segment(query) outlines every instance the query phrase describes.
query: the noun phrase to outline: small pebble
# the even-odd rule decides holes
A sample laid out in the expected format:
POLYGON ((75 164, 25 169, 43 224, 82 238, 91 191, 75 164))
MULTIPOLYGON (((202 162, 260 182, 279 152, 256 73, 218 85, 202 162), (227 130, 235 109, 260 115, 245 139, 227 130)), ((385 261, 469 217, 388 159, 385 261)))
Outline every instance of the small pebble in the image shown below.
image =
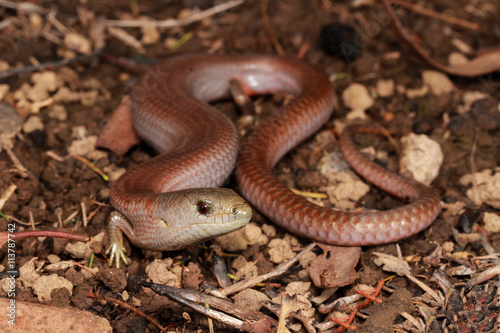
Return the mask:
MULTIPOLYGON (((358 83, 353 83, 347 88, 343 91, 342 95, 342 99, 345 105, 352 110, 351 113, 357 117, 354 118, 365 118, 364 111, 372 107, 374 103, 374 99, 370 95, 367 88, 363 85, 358 83)), ((353 116, 349 117, 349 118, 353 118, 353 116)))
POLYGON ((391 97, 394 93, 395 87, 394 81, 391 79, 387 80, 379 80, 376 87, 378 96, 383 98, 387 97, 391 97))
POLYGON ((13 134, 23 123, 23 119, 19 115, 16 109, 10 105, 4 103, 0 103, 0 134, 5 134, 9 136, 13 134))
POLYGON ((28 134, 37 130, 43 131, 44 127, 44 125, 42 121, 40 116, 34 115, 30 117, 29 117, 27 121, 23 124, 23 131, 28 134))
POLYGON ((443 73, 431 70, 425 70, 422 74, 422 78, 424 85, 428 86, 433 94, 437 96, 448 93, 450 93, 454 90, 454 86, 450 79, 443 73))
POLYGON ((60 120, 58 121, 63 121, 67 119, 67 113, 66 109, 63 105, 57 104, 55 104, 49 109, 48 114, 50 118, 60 120))
POLYGON ((437 176, 442 163, 444 156, 442 152, 441 145, 424 134, 418 135, 411 133, 401 139, 402 147, 400 165, 401 173, 409 172, 415 180, 427 185, 430 185, 437 176))

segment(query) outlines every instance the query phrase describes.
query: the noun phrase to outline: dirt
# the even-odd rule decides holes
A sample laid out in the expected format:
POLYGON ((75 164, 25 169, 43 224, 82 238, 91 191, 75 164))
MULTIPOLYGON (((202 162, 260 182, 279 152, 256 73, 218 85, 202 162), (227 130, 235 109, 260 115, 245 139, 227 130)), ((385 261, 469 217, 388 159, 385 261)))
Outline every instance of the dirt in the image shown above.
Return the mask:
MULTIPOLYGON (((62 288, 54 288, 52 299, 44 301, 46 305, 81 309, 106 318, 117 332, 157 332, 158 328, 125 308, 88 297, 86 293, 93 292, 129 303, 155 319, 163 326, 174 325, 185 332, 208 331, 206 317, 136 284, 147 277, 146 267, 157 258, 174 258, 167 271, 182 271, 183 287, 217 286, 210 267, 212 249, 201 247, 166 253, 152 253, 124 244, 132 262, 127 268, 110 269, 103 253, 107 240, 101 241, 106 219, 112 208, 109 204, 109 182, 68 152, 75 143, 99 135, 114 109, 129 92, 140 72, 150 64, 175 54, 196 53, 237 54, 243 53, 276 54, 276 46, 263 25, 261 2, 248 1, 240 6, 187 26, 161 29, 158 42, 145 46, 145 54, 106 32, 100 32, 104 41, 102 53, 116 58, 122 57, 132 63, 131 68, 99 55, 61 67, 53 65, 46 70, 55 72, 61 83, 56 90, 64 86, 75 92, 96 94, 50 103, 36 112, 30 103, 22 104, 15 94, 27 83, 34 89, 32 71, 1 79, 0 83, 9 86, 1 101, 16 107, 24 123, 34 115, 40 118, 41 128, 33 130, 22 129, 10 138, 13 152, 28 171, 27 177, 23 177, 4 149, 0 154, 0 193, 13 183, 18 187, 1 209, 3 215, 15 218, 16 228, 28 230, 33 222, 37 229, 58 229, 97 237, 90 247, 95 256, 93 265, 100 271, 89 276, 78 266, 58 270, 54 273, 70 281, 74 287, 70 294, 62 288), (187 34, 194 35, 175 50, 167 48, 187 34)), ((302 56, 303 60, 319 66, 335 81, 335 91, 340 100, 335 115, 328 123, 329 128, 338 128, 334 122, 349 123, 344 119, 350 112, 341 97, 344 90, 355 82, 367 86, 375 104, 367 110, 367 123, 384 126, 396 141, 408 133, 426 134, 440 145, 445 158, 433 186, 439 190, 443 202, 449 205, 459 203, 480 217, 474 219, 460 210, 454 214, 447 208, 430 228, 399 243, 403 255, 410 263, 414 274, 436 291, 441 287, 431 279, 436 270, 464 265, 478 272, 495 265, 494 261, 474 259, 488 254, 480 240, 458 244, 456 234, 481 233, 494 249, 500 249, 499 232, 484 232, 483 212, 500 213, 497 205, 475 203, 465 194, 468 187, 460 183, 461 176, 500 166, 500 97, 498 72, 474 78, 449 77, 454 86, 450 92, 437 96, 431 92, 411 99, 402 91, 423 87, 422 72, 431 68, 413 54, 411 49, 397 39, 380 4, 366 1, 367 5, 354 8, 351 2, 280 0, 269 2, 267 12, 273 35, 288 57, 302 56), (342 55, 328 55, 320 48, 319 35, 324 24, 340 23, 354 27, 355 34, 347 34, 351 48, 342 55), (381 79, 395 81, 396 90, 390 97, 377 97, 376 84, 381 79), (432 264, 424 261, 439 247, 445 248, 450 241, 455 247, 432 264), (463 96, 474 91, 486 96, 466 107, 463 96), (464 258, 455 253, 467 253, 464 258)), ((49 27, 47 13, 35 15, 0 6, 2 21, 13 20, 0 29, 0 60, 14 69, 56 60, 69 51, 62 41, 69 31, 76 32, 96 45, 89 23, 100 17, 126 19, 142 15, 158 20, 175 17, 184 9, 208 9, 221 1, 186 0, 182 1, 104 2, 33 2, 46 10, 57 8, 56 17, 68 30, 49 27), (46 29, 36 28, 40 18, 46 29)), ((479 31, 473 31, 402 9, 398 10, 399 16, 433 58, 443 63, 459 42, 474 48, 498 47, 500 6, 494 0, 420 1, 421 6, 481 24, 479 31)), ((330 130, 325 126, 320 133, 300 145, 278 163, 275 174, 288 186, 310 192, 320 193, 328 182, 316 168, 322 157, 339 150, 336 137, 323 134, 330 130)), ((392 331, 410 331, 410 325, 398 314, 403 302, 407 312, 425 323, 429 317, 422 308, 422 290, 403 276, 392 278, 381 297, 385 304, 367 308, 368 321, 356 319, 363 331, 392 331)), ((88 266, 88 255, 77 256, 68 254, 67 240, 46 238, 16 241, 16 267, 20 268, 35 257, 37 266, 51 261, 50 254, 88 266)), ((91 148, 83 155, 113 180, 122 171, 149 159, 155 153, 143 143, 122 157, 91 148)), ((396 255, 399 251, 394 244, 364 248, 356 269, 359 283, 375 286, 379 280, 393 275, 373 263, 373 251, 396 255)), ((363 135, 357 138, 360 147, 373 146, 377 152, 387 152, 387 158, 377 162, 392 171, 398 171, 398 148, 384 139, 363 135)), ((401 201, 370 185, 370 192, 353 204, 357 207, 383 210, 401 206, 401 201)), ((273 299, 292 281, 312 281, 304 267, 296 265, 279 279, 258 289, 273 299)), ((259 275, 268 272, 278 264, 270 262, 267 244, 254 244, 236 253, 256 263, 259 275)), ((437 329, 447 328, 451 332, 464 332, 463 327, 478 327, 488 320, 469 321, 451 316, 429 301, 438 319, 437 329)), ((471 274, 453 275, 449 279, 467 305, 475 292, 489 294, 494 290, 494 278, 472 290, 463 290, 471 274)), ((243 128, 244 137, 287 98, 279 95, 254 101, 262 117, 243 128)), ((31 287, 20 283, 15 296, 18 301, 39 302, 31 287)), ((214 103, 237 122, 241 115, 231 101, 214 103)), ((306 239, 292 240, 291 251, 297 252, 310 242, 306 239)), ((285 237, 286 231, 276 227, 274 232, 263 232, 269 239, 285 237)), ((0 265, 8 266, 7 244, 0 251, 0 265)), ((125 28, 127 33, 141 40, 143 33, 139 28, 125 28)), ((267 226, 273 224, 257 212, 253 221, 267 226)), ((6 231, 12 221, 0 216, 0 231, 6 231)), ((333 297, 345 296, 350 292, 348 287, 341 287, 333 297)), ((326 316, 316 312, 314 319, 319 324, 326 316)), ((316 297, 322 290, 313 286, 309 292, 316 297)), ((498 307, 486 316, 498 316, 498 307)), ((215 321, 216 329, 220 331, 224 326, 215 321)), ((328 200, 322 200, 324 206, 333 206, 328 200)), ((55 91, 48 91, 48 97, 55 95, 55 91)))

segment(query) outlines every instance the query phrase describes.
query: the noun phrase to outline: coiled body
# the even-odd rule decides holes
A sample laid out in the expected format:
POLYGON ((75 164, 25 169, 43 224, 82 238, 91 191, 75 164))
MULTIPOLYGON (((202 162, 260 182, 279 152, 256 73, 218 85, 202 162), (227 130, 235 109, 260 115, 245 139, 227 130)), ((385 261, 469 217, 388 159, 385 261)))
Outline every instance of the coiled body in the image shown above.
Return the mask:
MULTIPOLYGON (((276 223, 302 236, 322 242, 339 245, 363 245, 384 243, 407 237, 427 227, 440 212, 439 197, 435 190, 387 171, 366 159, 357 152, 347 132, 342 135, 340 143, 342 150, 352 167, 365 178, 385 190, 400 197, 408 197, 413 200, 409 205, 385 212, 350 213, 324 209, 296 195, 279 182, 272 172, 272 168, 282 156, 324 124, 331 115, 335 99, 332 87, 327 77, 321 70, 297 60, 270 56, 226 56, 192 55, 172 58, 153 66, 141 79, 132 92, 134 124, 140 136, 163 154, 129 171, 116 182, 111 191, 111 202, 116 209, 129 218, 136 239, 158 238, 151 226, 152 210, 157 209, 152 194, 174 191, 191 188, 220 186, 234 167, 238 153, 237 133, 231 121, 210 106, 207 102, 229 97, 229 80, 237 80, 248 93, 257 95, 284 91, 294 94, 296 98, 267 119, 242 147, 236 166, 236 175, 242 195, 259 210, 276 223)), ((135 241, 140 246, 144 241, 135 241)))

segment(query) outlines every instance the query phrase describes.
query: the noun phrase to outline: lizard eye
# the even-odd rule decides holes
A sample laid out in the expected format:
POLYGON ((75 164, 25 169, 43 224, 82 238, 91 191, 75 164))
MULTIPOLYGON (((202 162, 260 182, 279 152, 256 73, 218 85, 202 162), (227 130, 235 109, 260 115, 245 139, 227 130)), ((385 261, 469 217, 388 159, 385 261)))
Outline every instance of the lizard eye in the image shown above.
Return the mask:
POLYGON ((198 209, 198 212, 204 215, 208 213, 210 209, 210 208, 207 204, 203 202, 199 202, 197 205, 198 209))

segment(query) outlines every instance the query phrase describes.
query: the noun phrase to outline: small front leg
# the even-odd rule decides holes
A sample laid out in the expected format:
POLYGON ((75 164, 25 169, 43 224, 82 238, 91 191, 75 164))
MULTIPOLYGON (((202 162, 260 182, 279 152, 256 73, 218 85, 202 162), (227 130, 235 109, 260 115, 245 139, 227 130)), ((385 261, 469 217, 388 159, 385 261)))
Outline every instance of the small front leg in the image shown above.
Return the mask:
POLYGON ((121 259, 127 265, 129 264, 125 255, 125 249, 123 245, 123 235, 122 231, 126 233, 130 237, 133 233, 133 229, 129 221, 124 215, 117 211, 113 211, 109 216, 107 220, 107 225, 108 235, 110 243, 106 250, 105 255, 109 255, 109 266, 111 267, 114 261, 116 260, 116 267, 119 268, 121 259))

